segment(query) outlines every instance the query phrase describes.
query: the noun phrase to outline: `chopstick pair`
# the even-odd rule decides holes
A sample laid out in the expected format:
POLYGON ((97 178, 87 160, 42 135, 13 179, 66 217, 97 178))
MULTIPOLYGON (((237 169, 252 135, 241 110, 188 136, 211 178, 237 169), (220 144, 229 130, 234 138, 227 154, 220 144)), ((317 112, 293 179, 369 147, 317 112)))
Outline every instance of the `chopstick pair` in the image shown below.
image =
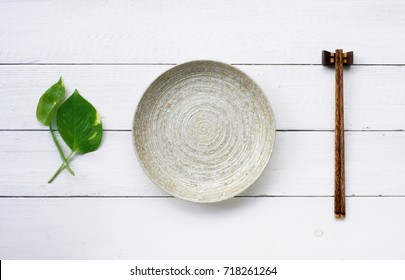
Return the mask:
POLYGON ((335 175, 334 208, 335 218, 345 218, 346 213, 345 196, 345 162, 344 127, 344 107, 343 84, 343 65, 353 65, 353 52, 343 53, 343 49, 336 49, 335 53, 329 52, 324 50, 322 53, 322 65, 335 65, 335 175))

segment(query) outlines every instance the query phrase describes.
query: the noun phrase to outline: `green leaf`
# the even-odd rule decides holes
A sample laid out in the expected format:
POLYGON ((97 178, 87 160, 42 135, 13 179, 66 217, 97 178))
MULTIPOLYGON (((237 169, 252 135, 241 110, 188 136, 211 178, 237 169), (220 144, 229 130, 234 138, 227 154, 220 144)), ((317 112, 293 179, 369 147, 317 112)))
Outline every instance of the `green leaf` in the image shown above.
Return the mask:
POLYGON ((57 118, 56 122, 60 135, 72 151, 83 154, 91 152, 98 148, 102 139, 102 123, 95 108, 75 90, 73 94, 62 104, 57 113, 57 118))
POLYGON ((41 97, 37 106, 36 114, 38 121, 45 125, 49 125, 51 122, 55 112, 63 99, 65 94, 65 88, 61 77, 58 82, 51 86, 41 97))
POLYGON ((53 131, 52 126, 52 120, 56 112, 56 111, 64 97, 65 93, 65 89, 61 76, 57 83, 53 85, 41 96, 37 106, 36 114, 38 121, 45 125, 48 125, 54 142, 57 148, 62 160, 66 167, 69 172, 73 175, 75 174, 68 164, 59 143, 56 138, 53 131))

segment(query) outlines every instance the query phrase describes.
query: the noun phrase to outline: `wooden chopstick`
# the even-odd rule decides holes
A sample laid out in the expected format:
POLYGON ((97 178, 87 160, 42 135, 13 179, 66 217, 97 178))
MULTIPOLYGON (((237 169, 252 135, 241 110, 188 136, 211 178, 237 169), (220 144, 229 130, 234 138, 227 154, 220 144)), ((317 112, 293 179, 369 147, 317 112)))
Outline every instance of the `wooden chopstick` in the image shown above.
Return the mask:
POLYGON ((339 49, 335 52, 335 88, 335 101, 336 105, 335 112, 335 209, 335 216, 338 218, 345 218, 345 158, 344 135, 344 108, 343 85, 343 50, 339 49))

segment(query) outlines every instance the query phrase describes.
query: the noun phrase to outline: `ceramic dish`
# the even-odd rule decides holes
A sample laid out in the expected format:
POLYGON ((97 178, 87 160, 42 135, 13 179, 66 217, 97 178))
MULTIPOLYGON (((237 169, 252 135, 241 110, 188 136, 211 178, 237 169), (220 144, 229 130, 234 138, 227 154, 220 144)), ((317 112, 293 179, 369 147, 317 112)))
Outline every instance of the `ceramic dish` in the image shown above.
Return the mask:
POLYGON ((259 177, 269 160, 273 149, 275 138, 275 122, 271 106, 259 86, 243 72, 227 64, 213 61, 192 61, 175 67, 165 72, 152 83, 141 98, 134 117, 133 128, 134 144, 138 159, 147 175, 156 185, 176 197, 195 202, 214 202, 224 200, 234 196, 245 190, 259 177))

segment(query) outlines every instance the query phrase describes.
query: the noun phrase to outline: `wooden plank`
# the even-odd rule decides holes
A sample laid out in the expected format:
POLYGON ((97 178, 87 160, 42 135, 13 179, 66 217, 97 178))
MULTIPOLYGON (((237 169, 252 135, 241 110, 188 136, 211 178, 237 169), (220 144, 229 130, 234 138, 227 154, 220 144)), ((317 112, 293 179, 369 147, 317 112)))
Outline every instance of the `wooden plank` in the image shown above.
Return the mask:
POLYGON ((405 255, 405 228, 401 222, 405 219, 405 198, 349 198, 347 202, 348 214, 345 220, 335 220, 331 208, 333 198, 236 198, 220 204, 201 205, 168 198, 148 199, 133 198, 127 199, 0 199, 0 230, 0 259, 7 259, 403 259, 405 255))
POLYGON ((0 63, 106 63, 126 62, 139 63, 178 63, 184 61, 198 59, 219 59, 231 63, 320 63, 321 50, 339 48, 354 50, 357 54, 355 63, 387 63, 392 64, 405 63, 403 48, 405 37, 403 30, 405 23, 405 3, 400 0, 390 1, 389 5, 380 0, 366 1, 324 1, 312 0, 303 2, 298 0, 278 1, 253 0, 248 2, 241 0, 231 2, 227 1, 114 1, 100 2, 87 0, 75 5, 70 2, 37 1, 33 2, 7 1, 2 3, 0 9, 0 63))
MULTIPOLYGON (((102 117, 105 129, 131 129, 134 111, 141 96, 151 82, 171 66, 148 65, 58 66, 0 66, 0 110, 2 114, 0 121, 0 129, 43 129, 34 116, 39 97, 48 87, 58 80, 59 76, 63 76, 69 94, 76 88, 97 107, 102 117)), ((274 110, 278 129, 307 130, 334 130, 334 71, 321 66, 257 66, 239 65, 238 68, 247 73, 261 86, 268 97, 274 110)), ((345 128, 351 130, 405 130, 405 67, 392 66, 378 67, 353 66, 345 72, 345 128)))
MULTIPOLYGON (((51 185, 46 183, 61 162, 48 131, 2 131, 0 137, 0 196, 155 196, 168 195, 152 184, 143 172, 137 160, 133 149, 131 132, 105 131, 103 143, 99 151, 82 156, 74 157, 70 166, 77 172, 75 177, 63 171, 51 185)), ((334 132, 277 132, 275 149, 269 164, 257 182, 242 195, 265 195, 278 196, 333 196, 334 132)), ((405 132, 351 132, 346 134, 346 194, 350 196, 377 195, 405 195, 403 184, 405 180, 405 155, 404 142, 405 132)))

